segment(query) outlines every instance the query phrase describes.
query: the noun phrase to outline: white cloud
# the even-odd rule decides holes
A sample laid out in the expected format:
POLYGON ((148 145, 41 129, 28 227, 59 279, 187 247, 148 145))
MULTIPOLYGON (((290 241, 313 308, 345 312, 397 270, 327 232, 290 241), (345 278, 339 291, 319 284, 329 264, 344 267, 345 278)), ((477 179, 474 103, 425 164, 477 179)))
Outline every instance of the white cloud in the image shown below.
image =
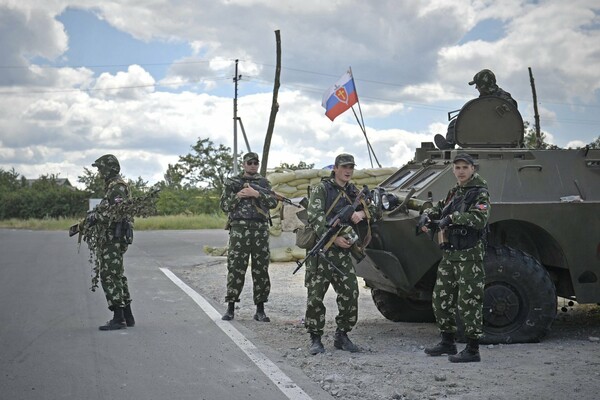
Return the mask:
MULTIPOLYGON (((597 135, 597 118, 588 105, 597 107, 600 89, 600 5, 590 0, 495 1, 491 0, 414 2, 410 0, 369 2, 353 0, 287 2, 264 0, 179 1, 173 2, 64 0, 5 2, 0 7, 0 65, 0 168, 16 170, 27 177, 50 172, 73 178, 101 154, 110 152, 120 157, 125 175, 155 181, 161 179, 168 165, 187 153, 199 138, 209 138, 215 143, 233 147, 232 110, 234 59, 239 59, 240 80, 238 107, 252 150, 261 152, 270 112, 275 59, 275 29, 281 29, 282 64, 279 106, 268 166, 304 161, 321 166, 330 164, 338 152, 353 152, 359 166, 371 166, 364 138, 350 111, 330 122, 319 104, 321 95, 350 65, 353 69, 370 140, 383 166, 398 166, 412 158, 416 147, 446 130, 445 112, 458 108, 477 93, 466 84, 481 67, 495 70, 499 84, 518 100, 524 120, 534 121, 527 67, 531 65, 536 81, 543 130, 559 145, 592 141, 597 135), (99 73, 89 68, 49 68, 47 63, 64 58, 69 45, 65 27, 55 18, 68 7, 92 11, 109 24, 144 42, 189 43, 190 55, 164 59, 173 63, 163 76, 155 76, 141 62, 123 70, 99 73), (462 41, 469 31, 490 19, 501 21, 503 30, 494 40, 462 41), (581 120, 588 125, 568 125, 581 120)), ((247 150, 240 131, 238 151, 247 150)), ((89 43, 90 52, 98 44, 89 43)))

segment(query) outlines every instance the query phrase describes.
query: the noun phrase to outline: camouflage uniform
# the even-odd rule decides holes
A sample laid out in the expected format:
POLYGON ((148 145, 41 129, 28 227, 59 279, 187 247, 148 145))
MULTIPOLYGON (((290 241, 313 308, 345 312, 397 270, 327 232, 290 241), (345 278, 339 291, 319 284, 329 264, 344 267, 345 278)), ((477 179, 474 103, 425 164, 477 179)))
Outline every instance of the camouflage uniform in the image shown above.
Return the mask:
POLYGON ((92 166, 96 166, 105 180, 105 194, 101 202, 94 210, 92 214, 96 224, 102 225, 106 239, 104 246, 98 249, 98 258, 101 282, 109 308, 114 311, 115 307, 124 308, 131 302, 131 298, 126 277, 124 273, 123 257, 128 248, 128 240, 124 232, 119 237, 115 237, 117 226, 120 222, 115 222, 111 216, 111 206, 130 199, 130 191, 127 185, 119 175, 120 167, 116 158, 110 154, 97 159, 92 166))
MULTIPOLYGON (((483 262, 486 247, 480 236, 473 247, 462 249, 443 249, 443 258, 438 266, 437 277, 433 293, 433 308, 437 324, 441 332, 455 333, 457 329, 455 319, 457 307, 465 327, 465 337, 477 339, 482 335, 483 318, 482 313, 485 276, 483 262)), ((445 200, 440 202, 433 207, 424 211, 432 219, 437 219, 443 217, 451 212, 452 225, 447 229, 458 229, 466 227, 480 233, 486 226, 490 210, 489 195, 487 191, 487 183, 475 172, 471 179, 463 186, 457 185, 450 190, 445 200), (473 190, 468 197, 474 196, 468 202, 468 208, 463 210, 449 209, 445 207, 454 199, 458 199, 473 190)))
MULTIPOLYGON (((324 260, 319 260, 318 256, 309 258, 306 262, 305 283, 307 290, 307 306, 305 318, 305 325, 309 333, 321 336, 325 325, 326 310, 323 299, 331 283, 337 295, 338 314, 335 319, 338 330, 349 333, 356 324, 358 316, 358 285, 349 249, 342 249, 332 244, 326 253, 326 257, 341 271, 343 275, 336 271, 324 260)), ((358 189, 352 184, 341 187, 332 179, 324 179, 312 189, 307 210, 309 223, 314 227, 318 237, 322 237, 327 231, 326 219, 335 216, 340 209, 354 201, 358 193, 358 189), (341 196, 327 217, 326 214, 340 191, 345 192, 349 198, 341 196)), ((367 219, 371 214, 367 210, 367 219)))
POLYGON ((261 191, 258 198, 239 198, 235 196, 242 188, 245 183, 251 183, 269 189, 270 185, 267 179, 258 174, 248 178, 242 172, 239 176, 227 179, 220 201, 220 206, 223 211, 229 214, 229 231, 227 290, 225 301, 229 303, 238 302, 244 285, 249 260, 251 256, 251 270, 253 282, 253 299, 255 304, 267 302, 270 291, 270 281, 268 270, 270 257, 269 244, 269 209, 277 207, 277 200, 261 191))

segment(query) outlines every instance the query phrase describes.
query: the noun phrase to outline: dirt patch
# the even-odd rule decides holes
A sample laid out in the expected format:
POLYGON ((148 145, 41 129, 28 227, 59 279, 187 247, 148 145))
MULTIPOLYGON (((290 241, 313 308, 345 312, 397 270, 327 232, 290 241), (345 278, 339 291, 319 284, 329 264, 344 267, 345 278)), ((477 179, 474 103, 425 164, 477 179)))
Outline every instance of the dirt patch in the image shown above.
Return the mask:
MULTIPOLYGON (((600 307, 593 305, 575 305, 570 307, 559 299, 559 307, 567 306, 567 312, 560 311, 549 335, 539 344, 483 345, 481 351, 482 363, 452 364, 444 357, 429 357, 423 353, 423 348, 439 340, 435 325, 427 323, 395 323, 385 319, 377 310, 371 299, 370 291, 360 281, 359 322, 349 336, 363 351, 353 354, 334 349, 333 344, 334 320, 337 310, 333 288, 326 295, 327 320, 323 342, 327 350, 325 354, 312 356, 307 352, 308 336, 302 324, 305 309, 306 291, 303 285, 304 270, 292 275, 295 263, 272 263, 270 270, 272 289, 266 312, 271 318, 272 323, 259 323, 253 320, 252 290, 249 275, 234 319, 253 332, 263 345, 268 345, 290 364, 303 370, 306 374, 334 397, 351 400, 416 399, 597 399, 600 391, 600 307)), ((215 261, 191 268, 174 270, 186 282, 205 297, 224 305, 226 277, 226 265, 223 257, 215 257, 215 261)))

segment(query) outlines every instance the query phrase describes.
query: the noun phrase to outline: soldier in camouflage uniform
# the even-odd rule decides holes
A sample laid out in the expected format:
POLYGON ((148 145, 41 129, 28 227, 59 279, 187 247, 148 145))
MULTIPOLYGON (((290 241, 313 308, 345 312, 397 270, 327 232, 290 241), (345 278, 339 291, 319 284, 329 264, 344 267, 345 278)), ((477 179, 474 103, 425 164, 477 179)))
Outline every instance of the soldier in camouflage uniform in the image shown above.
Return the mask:
POLYGON ((450 362, 480 362, 479 339, 482 334, 483 317, 482 313, 485 278, 483 261, 485 252, 485 233, 490 210, 490 201, 486 182, 475 171, 475 163, 471 156, 463 153, 456 156, 453 161, 453 171, 458 184, 450 190, 445 200, 424 211, 418 224, 425 233, 430 219, 439 219, 440 245, 443 251, 443 258, 438 266, 437 277, 433 293, 433 309, 442 339, 439 344, 425 349, 425 353, 435 357, 448 353, 450 362), (466 348, 458 354, 455 342, 456 324, 455 319, 457 307, 464 324, 467 343, 466 348))
MULTIPOLYGON (((515 110, 519 109, 516 101, 512 98, 511 94, 505 91, 496 84, 496 78, 493 72, 488 69, 483 69, 474 75, 474 79, 467 84, 474 85, 480 94, 479 97, 492 96, 501 98, 507 101, 514 106, 515 110)), ((434 141, 439 149, 453 149, 456 143, 455 140, 455 133, 456 117, 448 125, 446 136, 445 138, 439 134, 435 135, 434 141)))
POLYGON ((270 290, 270 280, 268 272, 270 258, 269 243, 269 209, 277 207, 277 199, 255 189, 250 185, 256 185, 270 189, 270 185, 267 179, 258 174, 259 157, 255 152, 249 152, 243 156, 243 172, 238 176, 227 179, 220 201, 220 208, 229 215, 228 227, 229 231, 227 290, 225 300, 228 304, 228 309, 222 317, 223 320, 232 320, 234 316, 235 303, 238 302, 244 285, 249 260, 251 256, 251 269, 253 284, 253 298, 256 308, 255 320, 263 322, 270 322, 264 311, 264 303, 268 301, 270 290))
POLYGON ((132 240, 132 225, 127 221, 114 221, 111 217, 111 207, 129 199, 130 199, 130 189, 120 175, 120 166, 116 157, 111 154, 106 154, 96 160, 91 166, 97 167, 100 175, 105 181, 105 194, 101 202, 93 211, 88 214, 87 221, 88 225, 96 224, 103 228, 103 245, 98 250, 97 257, 101 282, 109 308, 113 313, 113 319, 98 328, 101 330, 117 330, 135 326, 135 321, 131 309, 131 299, 127 279, 124 274, 123 256, 132 240))
MULTIPOLYGON (((305 317, 305 325, 310 336, 309 352, 314 355, 325 352, 321 339, 325 323, 326 310, 323 299, 331 283, 337 295, 338 314, 335 319, 337 327, 334 338, 334 346, 345 351, 356 352, 360 349, 346 336, 357 323, 358 313, 358 284, 351 257, 351 251, 359 244, 352 242, 357 238, 347 235, 338 235, 326 254, 327 259, 337 267, 337 271, 318 255, 306 259, 305 284, 307 291, 307 307, 305 317)), ((312 189, 307 209, 309 223, 314 229, 318 237, 322 237, 327 231, 327 221, 333 217, 345 206, 353 203, 359 191, 350 181, 353 174, 355 165, 353 156, 349 154, 341 154, 336 157, 331 178, 323 180, 312 189)), ((364 201, 351 216, 351 226, 355 227, 362 221, 369 220, 372 214, 364 201)), ((357 235, 354 230, 349 230, 353 235, 357 235)))

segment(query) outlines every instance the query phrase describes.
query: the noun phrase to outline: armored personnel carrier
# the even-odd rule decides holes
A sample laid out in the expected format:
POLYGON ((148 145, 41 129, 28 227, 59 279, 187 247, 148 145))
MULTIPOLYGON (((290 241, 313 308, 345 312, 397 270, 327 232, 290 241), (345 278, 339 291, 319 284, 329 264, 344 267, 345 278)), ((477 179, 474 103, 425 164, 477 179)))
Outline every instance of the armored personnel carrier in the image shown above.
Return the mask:
POLYGON ((367 250, 367 257, 356 265, 356 271, 372 290, 372 297, 381 314, 392 321, 422 322, 434 321, 431 302, 437 267, 442 255, 437 243, 425 234, 417 235, 415 228, 420 211, 432 202, 440 200, 455 183, 451 161, 458 152, 466 152, 475 158, 479 174, 487 180, 491 199, 491 209, 485 261, 486 281, 484 300, 484 343, 537 342, 548 333, 557 311, 557 296, 582 303, 600 303, 600 149, 539 150, 522 148, 524 129, 522 118, 517 109, 503 99, 492 97, 481 97, 465 104, 456 117, 455 136, 460 149, 440 150, 431 143, 422 143, 413 160, 401 168, 372 192, 378 208, 377 220, 372 227, 373 238, 367 250))

